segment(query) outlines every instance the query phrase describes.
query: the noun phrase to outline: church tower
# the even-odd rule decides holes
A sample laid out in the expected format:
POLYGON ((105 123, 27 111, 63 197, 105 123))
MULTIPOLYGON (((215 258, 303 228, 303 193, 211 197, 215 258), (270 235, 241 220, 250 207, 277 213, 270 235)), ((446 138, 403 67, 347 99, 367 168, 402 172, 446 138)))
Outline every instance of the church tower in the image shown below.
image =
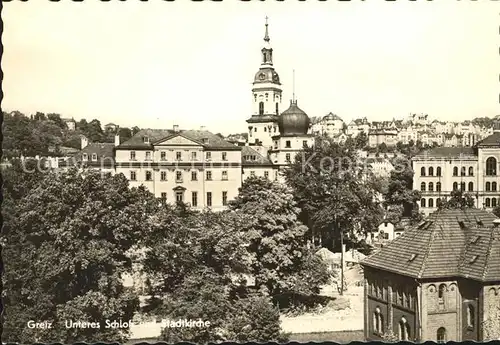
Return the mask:
POLYGON ((268 27, 267 18, 266 16, 264 43, 261 53, 262 58, 260 67, 254 78, 252 92, 252 116, 247 120, 248 126, 248 143, 259 143, 268 149, 272 146, 272 136, 279 135, 278 124, 278 119, 282 97, 282 91, 279 76, 273 66, 273 49, 271 48, 268 27))

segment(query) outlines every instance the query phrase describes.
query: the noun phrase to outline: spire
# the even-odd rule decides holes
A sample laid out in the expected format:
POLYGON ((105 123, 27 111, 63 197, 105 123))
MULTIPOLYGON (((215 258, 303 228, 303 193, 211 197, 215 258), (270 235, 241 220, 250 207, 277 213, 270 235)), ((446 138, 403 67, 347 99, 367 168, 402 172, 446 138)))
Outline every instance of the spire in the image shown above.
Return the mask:
POLYGON ((269 42, 270 40, 268 33, 268 18, 266 15, 265 20, 265 34, 264 41, 269 42))
POLYGON ((295 100, 295 71, 293 68, 293 76, 292 91, 293 89, 292 97, 292 101, 294 104, 295 100))

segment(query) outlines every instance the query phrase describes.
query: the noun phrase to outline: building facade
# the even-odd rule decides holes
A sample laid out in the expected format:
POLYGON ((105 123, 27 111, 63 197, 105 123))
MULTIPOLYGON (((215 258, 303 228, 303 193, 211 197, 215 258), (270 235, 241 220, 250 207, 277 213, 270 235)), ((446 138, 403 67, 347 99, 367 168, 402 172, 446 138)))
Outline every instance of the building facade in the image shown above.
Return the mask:
POLYGON ((361 263, 365 271, 364 316, 364 330, 366 340, 381 340, 389 334, 395 335, 399 340, 416 342, 433 341, 440 343, 448 341, 481 341, 491 337, 490 330, 484 325, 498 318, 500 305, 500 243, 497 239, 500 235, 500 221, 491 213, 478 209, 441 210, 433 214, 420 224, 407 230, 397 238, 361 263))

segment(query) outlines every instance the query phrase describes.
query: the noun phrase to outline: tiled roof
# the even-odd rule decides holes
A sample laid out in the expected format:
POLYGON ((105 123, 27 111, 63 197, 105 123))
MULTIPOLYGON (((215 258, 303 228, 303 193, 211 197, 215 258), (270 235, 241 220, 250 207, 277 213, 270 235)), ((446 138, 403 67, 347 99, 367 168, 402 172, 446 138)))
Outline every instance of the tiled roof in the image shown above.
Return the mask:
POLYGON ((216 135, 208 131, 202 130, 180 130, 177 132, 173 130, 157 129, 142 129, 131 138, 117 147, 120 148, 152 148, 152 143, 157 141, 172 138, 178 135, 180 135, 188 139, 198 143, 208 149, 217 149, 240 150, 240 148, 216 135), (148 137, 150 143, 143 143, 143 137, 148 137), (203 143, 203 139, 208 139, 208 143, 203 143))
POLYGON ((483 281, 491 281, 500 280, 500 228, 493 225, 496 216, 486 211, 478 209, 445 209, 433 213, 423 222, 416 226, 412 227, 379 251, 370 256, 363 261, 363 265, 397 273, 403 275, 419 278, 463 277, 483 281))
POLYGON ((491 146, 496 147, 500 147, 500 132, 496 132, 491 135, 480 141, 478 144, 479 147, 491 146))
POLYGON ((437 147, 432 149, 424 151, 418 154, 414 157, 415 159, 436 158, 476 158, 477 156, 474 148, 468 147, 437 147))
POLYGON ((278 120, 278 116, 274 115, 254 115, 249 119, 245 121, 248 123, 253 123, 272 122, 277 122, 278 120))
POLYGON ((243 166, 247 165, 273 165, 272 161, 269 158, 262 155, 250 146, 242 146, 242 164, 243 166))
POLYGON ((114 159, 114 143, 89 143, 86 147, 74 155, 73 158, 78 162, 82 161, 82 156, 85 152, 88 156, 88 160, 91 160, 93 154, 97 154, 97 161, 101 161, 103 159, 114 159))

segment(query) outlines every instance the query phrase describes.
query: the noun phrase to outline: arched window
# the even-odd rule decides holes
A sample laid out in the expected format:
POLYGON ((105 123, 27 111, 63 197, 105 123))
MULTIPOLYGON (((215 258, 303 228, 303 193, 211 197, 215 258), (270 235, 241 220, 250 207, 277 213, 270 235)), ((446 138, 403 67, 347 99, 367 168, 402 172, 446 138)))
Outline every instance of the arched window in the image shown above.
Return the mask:
POLYGON ((461 182, 461 188, 460 186, 461 191, 465 191, 466 189, 466 183, 465 182, 461 182))
POLYGON ((376 307, 374 312, 373 315, 373 329, 374 333, 382 334, 384 331, 383 323, 384 322, 383 317, 383 316, 379 307, 376 307))
POLYGON ((491 190, 491 186, 490 182, 486 182, 485 189, 486 191, 490 191, 491 190))
POLYGON ((467 171, 466 167, 462 167, 461 170, 461 176, 466 176, 466 171, 467 171))
POLYGON ((444 327, 440 327, 437 331, 437 343, 446 343, 447 339, 446 334, 446 329, 444 327))
POLYGON ((422 182, 421 185, 421 191, 425 191, 426 190, 426 186, 425 182, 422 182))
POLYGON ((440 198, 437 198, 436 201, 436 207, 439 207, 437 208, 441 207, 441 203, 442 203, 440 198))
POLYGON ((498 173, 496 171, 497 169, 497 160, 493 157, 489 157, 486 161, 486 175, 490 176, 494 176, 498 173))
POLYGON ((441 167, 437 167, 436 171, 436 175, 439 176, 441 176, 441 167))
POLYGON ((458 176, 458 167, 454 167, 453 170, 453 176, 458 176))
POLYGON ((496 198, 492 198, 491 201, 491 205, 492 207, 496 207, 497 205, 497 200, 496 198))
POLYGON ((446 293, 447 289, 446 285, 445 284, 441 284, 438 288, 438 306, 441 310, 445 308, 446 293))
POLYGON ((471 165, 471 167, 469 167, 469 171, 467 172, 469 172, 469 176, 474 176, 474 169, 471 165))
POLYGON ((437 182, 436 185, 436 191, 440 192, 441 190, 441 182, 437 182))
POLYGON ((398 337, 400 341, 408 341, 410 337, 410 327, 405 317, 403 316, 400 321, 399 324, 399 328, 398 337))
POLYGON ((422 167, 421 170, 421 176, 426 176, 425 167, 422 167))
POLYGON ((468 191, 473 191, 473 182, 469 182, 468 187, 468 191))
POLYGON ((434 176, 434 171, 433 167, 429 167, 428 172, 429 176, 434 176))
POLYGON ((459 183, 455 182, 453 184, 453 190, 456 191, 458 190, 458 184, 459 183))
POLYGON ((433 182, 429 182, 428 187, 428 191, 433 192, 431 191, 435 191, 434 190, 433 182))
POLYGON ((490 198, 486 198, 485 203, 486 207, 491 207, 491 202, 490 198))
POLYGON ((431 197, 428 201, 428 206, 429 208, 433 208, 434 207, 434 203, 432 198, 431 197))
POLYGON ((263 115, 264 113, 264 102, 259 102, 259 115, 263 115))
POLYGON ((426 207, 426 200, 427 199, 423 198, 421 200, 420 206, 422 207, 426 207))
POLYGON ((492 183, 491 187, 492 191, 497 191, 497 183, 496 182, 492 182, 492 183))

